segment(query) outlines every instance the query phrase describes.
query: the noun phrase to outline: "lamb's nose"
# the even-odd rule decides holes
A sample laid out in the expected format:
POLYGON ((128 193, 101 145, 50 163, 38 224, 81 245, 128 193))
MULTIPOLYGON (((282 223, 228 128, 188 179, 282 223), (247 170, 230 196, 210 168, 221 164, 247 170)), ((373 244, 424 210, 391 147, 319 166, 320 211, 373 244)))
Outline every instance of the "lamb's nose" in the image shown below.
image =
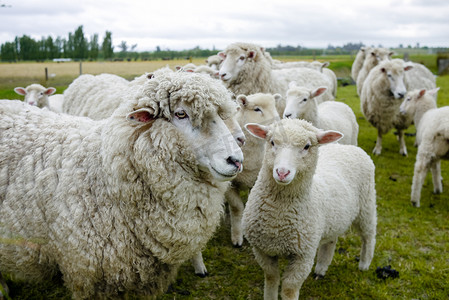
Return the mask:
POLYGON ((281 169, 276 169, 277 174, 279 177, 280 181, 284 181, 286 177, 290 174, 290 170, 285 169, 283 168, 279 168, 281 169))

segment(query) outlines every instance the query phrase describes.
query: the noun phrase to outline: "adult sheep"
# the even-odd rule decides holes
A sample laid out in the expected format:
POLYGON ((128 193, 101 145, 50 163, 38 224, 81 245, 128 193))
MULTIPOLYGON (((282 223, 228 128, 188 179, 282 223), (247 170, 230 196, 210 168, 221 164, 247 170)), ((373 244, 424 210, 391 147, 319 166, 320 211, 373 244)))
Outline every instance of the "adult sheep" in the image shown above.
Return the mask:
POLYGON ((411 91, 406 94, 405 98, 400 107, 400 113, 413 117, 415 126, 417 131, 416 135, 416 139, 418 147, 411 190, 411 201, 414 206, 419 207, 422 186, 428 171, 431 170, 434 189, 434 193, 442 193, 443 189, 441 173, 441 159, 447 159, 449 152, 449 106, 437 108, 434 97, 440 88, 429 90, 424 89, 411 91))
POLYGON ((140 89, 124 96, 123 102, 109 118, 99 121, 41 110, 16 101, 1 101, 0 106, 0 216, 0 271, 36 280, 49 277, 59 269, 67 286, 75 299, 124 296, 124 293, 157 295, 165 291, 169 283, 175 278, 178 266, 205 247, 221 220, 225 190, 241 168, 243 156, 222 119, 230 116, 233 103, 227 90, 220 84, 206 76, 183 73, 168 73, 147 81, 140 89))
POLYGON ((338 237, 342 235, 352 224, 359 231, 362 243, 359 265, 359 270, 368 270, 374 253, 377 218, 376 210, 375 167, 371 159, 361 148, 350 145, 332 144, 320 146, 337 140, 341 136, 340 132, 319 130, 306 121, 295 119, 284 119, 270 126, 255 124, 247 124, 246 128, 254 135, 265 140, 266 146, 264 158, 259 176, 249 196, 243 215, 243 223, 244 235, 253 248, 253 252, 265 275, 264 299, 278 299, 278 288, 280 281, 278 259, 285 256, 289 261, 283 273, 281 295, 283 299, 298 299, 300 288, 312 269, 316 257, 315 274, 319 277, 324 276, 332 260, 338 237))
MULTIPOLYGON (((219 71, 219 75, 225 86, 236 95, 242 94, 247 95, 259 93, 264 93, 279 94, 285 98, 289 82, 296 81, 299 85, 313 88, 314 87, 325 86, 331 88, 330 84, 325 75, 316 70, 308 68, 297 68, 277 69, 273 70, 271 62, 264 54, 262 47, 254 44, 246 43, 235 43, 228 46, 224 51, 218 54, 224 58, 224 60, 219 71)), ((330 91, 328 91, 320 96, 319 101, 333 100, 334 99, 330 91)), ((278 107, 279 114, 282 115, 283 111, 282 107, 278 107)))
POLYGON ((40 108, 47 108, 53 111, 57 112, 61 112, 62 102, 64 98, 59 95, 50 96, 56 92, 56 89, 52 87, 47 88, 39 84, 30 84, 26 88, 20 87, 13 88, 17 94, 24 96, 24 102, 30 105, 39 107, 40 108))
POLYGON ((404 73, 413 67, 400 59, 385 60, 372 69, 365 81, 360 98, 361 104, 361 110, 366 119, 376 128, 378 133, 376 144, 373 150, 373 154, 380 155, 382 150, 382 136, 394 127, 398 130, 398 137, 400 144, 400 154, 407 156, 407 150, 404 138, 403 130, 408 127, 410 121, 399 114, 399 108, 403 98, 406 93, 406 88, 404 82, 404 73))
POLYGON ((358 75, 363 65, 366 55, 366 53, 368 53, 370 49, 369 47, 361 47, 357 53, 353 63, 351 67, 351 76, 354 82, 358 81, 357 80, 358 75))
POLYGON ((325 130, 336 130, 343 133, 343 137, 338 142, 342 144, 357 145, 357 141, 359 128, 356 117, 353 111, 347 104, 336 101, 328 101, 318 104, 315 98, 326 91, 326 87, 320 87, 316 89, 311 89, 297 86, 295 82, 291 82, 287 93, 286 106, 284 113, 283 118, 302 119, 310 122, 316 127, 325 130))

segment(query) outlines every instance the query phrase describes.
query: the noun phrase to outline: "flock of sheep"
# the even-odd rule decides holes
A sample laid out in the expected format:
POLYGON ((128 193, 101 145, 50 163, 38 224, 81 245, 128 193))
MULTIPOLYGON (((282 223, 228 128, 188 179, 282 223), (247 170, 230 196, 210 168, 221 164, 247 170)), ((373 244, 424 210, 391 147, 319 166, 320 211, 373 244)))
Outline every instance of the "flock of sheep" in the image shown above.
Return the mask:
MULTIPOLYGON (((282 277, 281 295, 283 299, 297 299, 302 284, 311 271, 316 257, 315 276, 324 276, 332 260, 337 240, 352 224, 358 229, 362 242, 359 270, 368 270, 374 254, 377 221, 375 179, 375 167, 370 157, 357 144, 359 129, 354 113, 348 105, 334 100, 337 92, 336 75, 323 63, 293 62, 285 63, 275 60, 259 45, 235 42, 218 54, 209 58, 203 66, 187 65, 175 70, 163 68, 129 81, 112 74, 82 75, 73 81, 63 94, 53 95, 56 89, 35 84, 14 90, 26 100, 0 100, 0 271, 33 280, 48 278, 60 271, 74 298, 125 297, 128 293, 154 296, 165 292, 176 276, 179 265, 190 259, 197 275, 208 275, 201 253, 220 223, 226 202, 229 206, 232 244, 241 246, 245 237, 253 248, 254 255, 265 275, 264 299, 277 299, 281 281, 277 257, 285 256, 290 260, 282 277), (250 192, 245 206, 240 196, 240 191, 250 192)), ((432 171, 435 192, 442 192, 440 161, 449 152, 449 126, 447 108, 437 108, 435 78, 424 66, 391 58, 392 53, 383 48, 362 48, 354 61, 352 75, 357 84, 364 116, 378 131, 378 139, 373 154, 380 155, 382 136, 394 127, 399 131, 400 154, 408 155, 402 132, 414 122, 416 128, 418 149, 411 198, 413 204, 419 207, 421 186, 428 169, 432 171)), ((7 287, 0 273, 0 283, 7 293, 7 287)))

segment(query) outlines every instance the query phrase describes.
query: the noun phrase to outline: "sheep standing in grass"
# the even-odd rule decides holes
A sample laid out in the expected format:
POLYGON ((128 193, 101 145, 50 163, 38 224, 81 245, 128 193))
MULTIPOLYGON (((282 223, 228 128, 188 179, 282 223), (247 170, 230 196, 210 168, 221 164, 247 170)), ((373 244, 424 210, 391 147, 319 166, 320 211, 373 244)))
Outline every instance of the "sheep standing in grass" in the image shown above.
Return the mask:
POLYGON ((46 88, 39 84, 31 84, 25 88, 19 87, 14 88, 15 92, 20 95, 25 96, 24 102, 30 105, 39 107, 40 108, 44 108, 44 107, 56 112, 61 112, 61 108, 63 99, 63 97, 54 95, 56 96, 51 97, 56 91, 56 89, 52 87, 46 88))
POLYGON ((395 53, 385 48, 371 48, 366 54, 362 67, 360 70, 356 80, 357 90, 358 95, 361 95, 361 93, 365 79, 366 79, 370 71, 381 62, 387 60, 391 60, 391 56, 395 53))
POLYGON ((399 107, 406 92, 406 88, 404 82, 404 73, 412 68, 401 59, 385 60, 372 69, 365 81, 360 98, 361 100, 361 111, 370 124, 377 128, 378 133, 375 147, 373 150, 373 154, 380 155, 382 150, 382 136, 394 127, 398 130, 398 137, 400 144, 400 154, 407 156, 407 151, 403 131, 410 124, 403 124, 407 121, 399 114, 399 107))
POLYGON ((368 53, 370 49, 369 47, 361 47, 357 53, 353 63, 351 67, 351 76, 354 82, 358 81, 357 80, 358 75, 363 65, 366 55, 366 53, 368 53))
POLYGON ((449 155, 449 106, 437 108, 434 97, 439 89, 439 88, 431 90, 414 90, 407 93, 403 102, 400 107, 401 114, 412 116, 417 132, 416 137, 418 148, 414 169, 414 173, 411 191, 411 201, 414 206, 420 207, 420 198, 422 186, 428 171, 431 170, 434 189, 434 193, 441 193, 443 189, 441 173, 441 159, 447 159, 449 155))
MULTIPOLYGON (((219 71, 219 75, 225 86, 236 95, 242 94, 247 95, 258 93, 264 93, 279 94, 285 98, 289 82, 296 81, 300 86, 313 87, 325 86, 330 88, 331 84, 324 74, 316 70, 308 68, 300 68, 272 69, 271 61, 267 59, 263 52, 263 48, 257 45, 245 43, 235 43, 228 46, 225 51, 218 54, 224 58, 224 60, 219 71)), ((334 98, 329 90, 320 96, 319 101, 333 100, 334 98)), ((279 114, 282 115, 283 110, 278 108, 279 114)))
POLYGON ((241 171, 242 153, 222 120, 230 116, 233 103, 227 90, 218 82, 206 76, 183 73, 168 73, 147 81, 141 88, 123 96, 122 103, 109 118, 99 121, 41 110, 17 101, 5 100, 0 103, 0 246, 0 271, 35 280, 51 277, 59 269, 74 299, 106 297, 117 298, 127 293, 156 295, 163 292, 175 277, 179 265, 203 249, 219 224, 223 212, 224 194, 230 182, 241 171))
POLYGON ((243 215, 243 225, 244 235, 251 245, 256 259, 265 275, 264 299, 278 299, 278 288, 280 281, 278 257, 287 257, 289 261, 283 273, 281 295, 283 299, 298 299, 300 288, 312 269, 315 256, 317 261, 315 271, 316 276, 324 276, 332 260, 337 240, 351 225, 355 225, 361 234, 362 246, 359 264, 359 270, 368 270, 374 253, 377 220, 376 211, 375 168, 371 159, 362 149, 351 145, 331 144, 319 147, 321 145, 338 140, 341 136, 339 132, 319 130, 306 121, 295 119, 284 119, 268 127, 257 124, 247 124, 246 128, 254 135, 266 141, 265 155, 259 176, 249 196, 243 215))
POLYGON ((287 93, 286 106, 283 118, 302 119, 310 122, 316 127, 325 130, 336 130, 343 133, 343 137, 338 141, 343 144, 357 145, 358 132, 359 128, 355 115, 351 108, 345 103, 334 101, 328 101, 318 104, 315 98, 326 91, 326 87, 320 87, 316 89, 310 89, 302 87, 298 87, 295 82, 291 82, 287 93))

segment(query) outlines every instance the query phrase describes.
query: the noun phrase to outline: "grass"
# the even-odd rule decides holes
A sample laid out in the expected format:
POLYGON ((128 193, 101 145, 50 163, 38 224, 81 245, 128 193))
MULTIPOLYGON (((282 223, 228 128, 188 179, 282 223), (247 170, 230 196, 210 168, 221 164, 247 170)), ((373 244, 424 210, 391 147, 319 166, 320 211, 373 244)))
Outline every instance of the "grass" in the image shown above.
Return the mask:
MULTIPOLYGON (((384 136, 381 156, 373 156, 371 152, 375 144, 377 132, 361 115, 359 99, 354 85, 338 87, 337 100, 344 102, 354 109, 360 128, 358 145, 370 154, 376 166, 376 178, 378 221, 375 255, 369 271, 363 272, 358 270, 357 258, 360 250, 360 238, 352 229, 339 239, 333 261, 325 277, 317 281, 310 276, 305 282, 301 289, 300 299, 448 299, 449 292, 449 162, 442 161, 443 194, 437 195, 432 194, 433 188, 430 173, 426 178, 423 188, 420 208, 413 207, 410 203, 410 193, 416 152, 413 136, 406 136, 409 154, 407 158, 399 155, 399 146, 393 131, 384 136), (375 271, 377 267, 390 266, 399 272, 399 278, 378 279, 375 271)), ((255 261, 249 244, 245 241, 243 248, 234 248, 231 243, 229 219, 226 215, 216 234, 209 242, 203 254, 210 275, 204 279, 193 275, 193 269, 189 262, 184 263, 180 268, 177 279, 170 292, 156 298, 160 300, 177 299, 263 299, 263 273, 255 261)), ((60 277, 40 283, 27 283, 7 277, 7 281, 14 299, 70 299, 70 293, 64 288, 60 277)), ((440 88, 438 106, 449 105, 449 76, 437 77, 437 84, 440 88)), ((342 77, 348 77, 352 61, 348 57, 341 60, 332 60, 331 64, 342 77)), ((8 86, 0 77, 0 98, 10 95, 16 98, 15 94, 10 94, 8 86)), ((124 76, 140 75, 128 70, 124 76)), ((411 134, 416 131, 413 126, 406 131, 411 134)), ((67 85, 61 84, 57 86, 63 89, 67 85)), ((128 299, 141 299, 131 295, 128 299)))

